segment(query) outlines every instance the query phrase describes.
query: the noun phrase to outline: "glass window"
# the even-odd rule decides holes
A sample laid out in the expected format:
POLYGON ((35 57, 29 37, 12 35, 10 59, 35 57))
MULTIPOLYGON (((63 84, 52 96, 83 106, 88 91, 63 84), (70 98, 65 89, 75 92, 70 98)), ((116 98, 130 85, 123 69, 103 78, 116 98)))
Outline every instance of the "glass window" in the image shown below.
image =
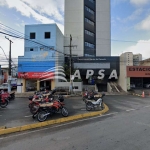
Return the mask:
POLYGON ((94 15, 95 12, 91 9, 89 7, 85 6, 85 9, 89 12, 94 15))
POLYGON ((50 32, 45 32, 45 39, 50 39, 50 32))
POLYGON ((85 46, 89 47, 94 49, 95 47, 95 45, 88 42, 85 42, 85 46))
POLYGON ((35 33, 30 33, 30 39, 35 39, 35 33))
POLYGON ((87 18, 85 18, 85 21, 94 26, 95 24, 95 23, 87 18))

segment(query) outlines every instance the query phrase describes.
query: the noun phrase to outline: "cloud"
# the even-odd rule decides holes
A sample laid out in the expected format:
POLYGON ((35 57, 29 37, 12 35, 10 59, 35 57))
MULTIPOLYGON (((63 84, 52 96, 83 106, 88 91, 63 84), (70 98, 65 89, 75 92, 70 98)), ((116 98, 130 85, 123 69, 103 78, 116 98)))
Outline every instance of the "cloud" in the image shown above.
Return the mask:
POLYGON ((130 0, 130 3, 135 5, 138 6, 145 5, 149 3, 150 1, 150 0, 130 0))
POLYGON ((133 52, 133 54, 138 54, 138 53, 142 54, 143 59, 145 59, 150 58, 150 39, 148 40, 139 40, 137 44, 129 47, 124 51, 127 52, 133 52))
POLYGON ((139 8, 141 9, 136 9, 132 14, 125 19, 125 21, 130 21, 138 19, 141 14, 142 14, 143 10, 144 9, 139 8))
MULTIPOLYGON (((16 10, 17 11, 21 13, 21 15, 25 16, 29 18, 32 17, 36 20, 42 23, 46 24, 51 23, 55 23, 55 22, 59 24, 58 26, 63 26, 63 8, 62 6, 63 0, 60 3, 59 1, 61 0, 48 0, 36 1, 36 4, 34 0, 12 0, 14 1, 6 0, 2 2, 1 1, 0 5, 4 5, 8 7, 9 8, 15 8, 16 10), (58 3, 58 7, 57 5, 58 3)), ((64 33, 64 29, 61 27, 62 32, 64 33)))
POLYGON ((135 28, 139 30, 150 30, 150 14, 149 16, 136 25, 135 28))
POLYGON ((63 21, 64 4, 64 0, 48 0, 36 1, 36 2, 35 4, 35 0, 21 0, 25 3, 29 5, 28 6, 35 10, 39 13, 49 15, 47 16, 51 16, 53 17, 59 21, 63 21))

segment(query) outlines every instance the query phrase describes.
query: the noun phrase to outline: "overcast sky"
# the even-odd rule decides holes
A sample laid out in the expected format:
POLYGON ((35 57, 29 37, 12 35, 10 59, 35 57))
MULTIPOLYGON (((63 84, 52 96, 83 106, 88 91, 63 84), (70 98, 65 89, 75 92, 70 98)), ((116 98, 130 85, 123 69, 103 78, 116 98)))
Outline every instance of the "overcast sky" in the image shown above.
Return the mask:
MULTIPOLYGON (((131 51, 135 54, 138 53, 142 53, 144 58, 150 58, 150 51, 149 53, 150 46, 150 0, 111 0, 111 50, 113 56, 119 56, 123 52, 127 51, 131 51)), ((54 23, 57 23, 62 32, 64 32, 64 0, 0 0, 0 23, 12 28, 23 33, 24 33, 24 25, 29 24, 54 23)), ((24 41, 9 37, 13 40, 12 49, 12 56, 16 58, 20 55, 23 55, 24 47, 24 41)), ((0 45, 5 51, 8 56, 9 50, 9 44, 8 40, 6 40, 4 35, 0 34, 0 45)), ((2 49, 0 49, 0 57, 2 61, 3 54, 2 49)), ((0 31, 2 31, 1 25, 0 27, 0 31)))

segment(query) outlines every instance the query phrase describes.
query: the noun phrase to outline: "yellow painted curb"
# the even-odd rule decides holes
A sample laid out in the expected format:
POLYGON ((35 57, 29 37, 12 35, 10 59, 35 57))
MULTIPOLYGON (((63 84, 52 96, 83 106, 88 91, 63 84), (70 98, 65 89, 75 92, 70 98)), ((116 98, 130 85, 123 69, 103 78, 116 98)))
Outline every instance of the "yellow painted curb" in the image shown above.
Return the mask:
POLYGON ((47 121, 39 123, 31 124, 17 127, 9 128, 4 128, 0 130, 0 135, 8 134, 12 133, 19 132, 32 129, 38 128, 50 125, 61 123, 75 120, 89 117, 101 115, 107 112, 108 110, 109 112, 109 109, 107 105, 105 104, 104 103, 105 109, 101 111, 99 111, 86 113, 72 116, 68 117, 66 117, 54 120, 47 121))
POLYGON ((0 126, 0 130, 5 129, 7 127, 5 126, 0 126))

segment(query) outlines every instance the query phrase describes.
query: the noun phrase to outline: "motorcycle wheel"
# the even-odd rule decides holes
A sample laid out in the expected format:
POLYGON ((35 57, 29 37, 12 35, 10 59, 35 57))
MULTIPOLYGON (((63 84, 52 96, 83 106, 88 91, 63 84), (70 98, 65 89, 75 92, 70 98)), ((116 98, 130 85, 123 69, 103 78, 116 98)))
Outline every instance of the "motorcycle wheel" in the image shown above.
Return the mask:
POLYGON ((86 103, 86 110, 88 111, 92 110, 93 106, 94 105, 90 102, 86 103))
POLYGON ((15 100, 15 96, 16 95, 12 96, 11 100, 15 100))
POLYGON ((6 99, 4 103, 3 102, 1 103, 0 104, 1 107, 4 108, 8 105, 8 101, 6 99))
POLYGON ((46 116, 47 112, 48 111, 41 111, 37 114, 37 118, 39 122, 42 122, 46 120, 47 118, 47 114, 46 116))
POLYGON ((84 96, 82 100, 85 102, 85 98, 84 96))
POLYGON ((70 114, 69 113, 67 109, 67 108, 63 107, 61 110, 61 112, 62 116, 66 117, 70 114))
POLYGON ((31 114, 35 114, 39 108, 39 106, 37 105, 30 105, 30 110, 31 114))

